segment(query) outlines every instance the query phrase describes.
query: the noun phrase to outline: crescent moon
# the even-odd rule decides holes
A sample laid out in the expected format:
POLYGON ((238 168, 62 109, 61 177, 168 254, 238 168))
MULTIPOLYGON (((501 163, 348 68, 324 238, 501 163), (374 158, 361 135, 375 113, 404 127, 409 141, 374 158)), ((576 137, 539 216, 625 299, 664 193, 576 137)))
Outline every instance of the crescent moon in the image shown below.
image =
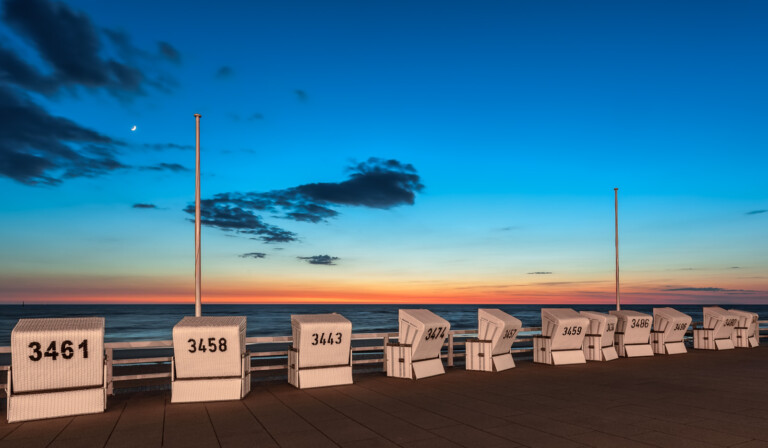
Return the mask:
POLYGON ((131 129, 131 131, 135 131, 137 128, 137 127, 135 124, 131 129))

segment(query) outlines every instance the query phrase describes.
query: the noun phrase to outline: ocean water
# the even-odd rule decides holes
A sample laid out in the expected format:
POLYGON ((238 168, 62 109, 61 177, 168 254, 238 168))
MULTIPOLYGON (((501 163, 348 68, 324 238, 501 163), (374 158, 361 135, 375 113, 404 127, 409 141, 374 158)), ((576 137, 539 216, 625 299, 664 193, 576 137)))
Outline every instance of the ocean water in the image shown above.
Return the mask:
MULTIPOLYGON (((449 321, 453 330, 477 329, 477 308, 498 308, 520 319, 525 327, 540 326, 540 312, 543 307, 569 307, 578 311, 589 310, 604 312, 615 309, 613 305, 419 305, 208 305, 203 304, 203 315, 239 315, 247 317, 247 336, 287 336, 291 334, 290 315, 337 312, 351 321, 355 333, 398 332, 398 308, 427 308, 449 321)), ((172 328, 183 316, 194 315, 194 305, 0 305, 0 346, 9 346, 12 329, 21 318, 78 317, 100 316, 106 319, 106 342, 146 340, 168 340, 172 338, 172 328)), ((670 306, 691 316, 694 321, 702 321, 702 305, 623 305, 622 309, 636 310, 650 314, 655 306, 670 306)), ((725 309, 734 308, 758 313, 762 321, 768 319, 768 305, 727 305, 725 309)))

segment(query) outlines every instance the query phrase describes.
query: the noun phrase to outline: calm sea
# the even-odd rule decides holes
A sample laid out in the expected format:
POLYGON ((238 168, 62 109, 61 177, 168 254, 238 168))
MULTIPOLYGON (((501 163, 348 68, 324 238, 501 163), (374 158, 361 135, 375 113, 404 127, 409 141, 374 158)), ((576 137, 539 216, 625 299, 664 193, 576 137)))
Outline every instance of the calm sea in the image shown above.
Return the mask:
MULTIPOLYGON (((453 329, 477 329, 477 308, 498 308, 520 319, 525 327, 540 326, 540 311, 542 307, 569 307, 578 311, 589 310, 605 312, 615 309, 615 305, 473 305, 203 305, 203 315, 241 315, 247 317, 247 336, 286 336, 291 334, 290 315, 338 312, 351 321, 355 333, 398 332, 398 308, 427 308, 449 321, 453 329)), ((172 338, 172 328, 182 317, 194 314, 194 305, 2 305, 0 309, 0 346, 9 346, 11 330, 21 318, 73 317, 101 316, 106 318, 106 341, 159 340, 168 340, 172 338)), ((691 316, 694 321, 702 321, 702 305, 623 305, 622 308, 651 313, 654 306, 670 306, 691 316)), ((768 319, 768 305, 729 305, 724 308, 735 308, 758 313, 761 320, 768 319)))

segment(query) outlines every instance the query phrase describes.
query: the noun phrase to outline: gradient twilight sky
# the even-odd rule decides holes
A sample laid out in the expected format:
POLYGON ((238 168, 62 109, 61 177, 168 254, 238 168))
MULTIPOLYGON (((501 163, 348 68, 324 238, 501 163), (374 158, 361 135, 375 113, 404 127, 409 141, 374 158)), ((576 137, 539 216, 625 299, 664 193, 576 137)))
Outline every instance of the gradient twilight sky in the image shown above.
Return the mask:
POLYGON ((202 113, 203 302, 303 303, 611 303, 614 299, 614 186, 619 188, 623 303, 768 303, 768 32, 768 3, 761 1, 363 1, 186 1, 4 0, 0 20, 0 303, 125 302, 192 302, 194 298, 194 227, 186 210, 194 201, 194 113, 202 113))

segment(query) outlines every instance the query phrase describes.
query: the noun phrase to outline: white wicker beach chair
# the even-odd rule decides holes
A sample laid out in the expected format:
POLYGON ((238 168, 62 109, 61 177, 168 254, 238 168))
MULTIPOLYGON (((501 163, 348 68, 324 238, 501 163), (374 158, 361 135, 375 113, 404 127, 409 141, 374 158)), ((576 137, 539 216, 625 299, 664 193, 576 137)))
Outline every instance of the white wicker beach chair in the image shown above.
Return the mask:
POLYGON ((522 326, 520 320, 498 309, 478 309, 478 338, 466 341, 466 369, 481 371, 501 371, 516 367, 510 350, 522 326))
POLYGON ((651 315, 631 310, 611 310, 609 314, 617 316, 618 320, 615 335, 615 346, 620 357, 633 357, 654 356, 653 348, 650 343, 650 334, 652 327, 652 317, 651 315))
POLYGON ((739 321, 739 316, 720 307, 703 307, 703 323, 701 328, 694 328, 694 348, 708 350, 721 350, 734 349, 734 344, 732 338, 739 321))
POLYGON ((172 388, 171 403, 231 400, 242 399, 250 390, 250 354, 246 349, 245 341, 247 324, 245 316, 203 316, 201 317, 184 317, 173 329, 174 356, 172 362, 172 388))
POLYGON ((553 365, 580 364, 586 363, 582 346, 589 326, 589 319, 569 308, 543 308, 541 312, 542 326, 541 335, 534 336, 534 362, 553 365))
POLYGON ((77 318, 21 319, 11 333, 11 367, 6 388, 7 400, 7 418, 10 423, 22 421, 103 412, 106 408, 106 368, 104 350, 104 332, 105 320, 101 317, 77 318))
POLYGON ((692 317, 688 315, 669 307, 664 307, 660 308, 653 308, 653 328, 651 336, 652 347, 655 354, 680 354, 687 353, 684 343, 684 337, 692 321, 692 317))
POLYGON ((450 330, 450 323, 427 309, 399 309, 399 332, 398 343, 390 343, 386 346, 387 368, 387 376, 402 378, 417 379, 428 377, 445 373, 441 358, 441 350, 450 330))
POLYGON ((583 344, 583 349, 585 357, 588 361, 609 361, 617 359, 618 355, 614 346, 614 335, 616 330, 618 318, 609 314, 591 311, 581 311, 579 314, 589 319, 589 324, 583 344))
POLYGON ((756 313, 733 309, 728 309, 729 312, 738 316, 739 320, 736 329, 731 336, 735 347, 742 348, 751 348, 759 346, 759 315, 756 313))
POLYGON ((352 384, 352 360, 351 343, 352 325, 350 321, 337 313, 328 314, 307 314, 291 316, 293 343, 289 350, 288 369, 288 382, 298 388, 308 388, 352 384))

